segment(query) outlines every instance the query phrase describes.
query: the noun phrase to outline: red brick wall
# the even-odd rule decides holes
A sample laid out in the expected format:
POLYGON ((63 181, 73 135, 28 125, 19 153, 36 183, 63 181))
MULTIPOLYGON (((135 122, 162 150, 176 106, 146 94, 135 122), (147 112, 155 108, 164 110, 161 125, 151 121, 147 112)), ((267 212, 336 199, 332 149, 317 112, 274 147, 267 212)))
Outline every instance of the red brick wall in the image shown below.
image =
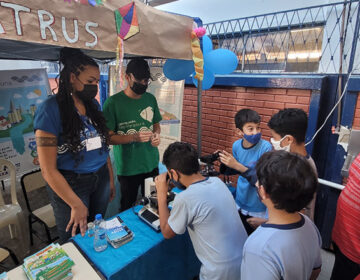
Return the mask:
MULTIPOLYGON (((282 89, 248 88, 238 87, 217 87, 203 92, 202 101, 202 153, 203 155, 212 153, 218 149, 225 149, 231 153, 232 143, 239 138, 235 132, 234 116, 238 110, 245 108, 249 108, 258 112, 261 116, 261 128, 265 139, 269 140, 270 134, 267 124, 273 114, 284 108, 300 108, 308 112, 310 100, 310 90, 282 89)), ((182 141, 193 143, 196 147, 197 141, 197 89, 193 87, 186 87, 184 93, 182 124, 182 141)))

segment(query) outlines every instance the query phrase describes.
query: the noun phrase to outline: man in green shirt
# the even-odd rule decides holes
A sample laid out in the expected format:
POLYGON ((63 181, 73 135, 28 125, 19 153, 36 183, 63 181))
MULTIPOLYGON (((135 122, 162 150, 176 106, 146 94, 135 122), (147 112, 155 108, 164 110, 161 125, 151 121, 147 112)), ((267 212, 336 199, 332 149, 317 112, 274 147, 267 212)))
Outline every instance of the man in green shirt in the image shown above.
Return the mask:
POLYGON ((104 104, 103 110, 110 133, 110 144, 114 145, 114 154, 118 178, 121 190, 121 211, 131 208, 136 200, 139 186, 140 184, 142 193, 144 195, 144 179, 158 175, 159 152, 157 147, 160 143, 160 125, 161 117, 156 98, 151 94, 146 91, 150 78, 150 70, 147 62, 143 59, 135 58, 128 63, 125 76, 128 84, 126 89, 108 98, 104 104))

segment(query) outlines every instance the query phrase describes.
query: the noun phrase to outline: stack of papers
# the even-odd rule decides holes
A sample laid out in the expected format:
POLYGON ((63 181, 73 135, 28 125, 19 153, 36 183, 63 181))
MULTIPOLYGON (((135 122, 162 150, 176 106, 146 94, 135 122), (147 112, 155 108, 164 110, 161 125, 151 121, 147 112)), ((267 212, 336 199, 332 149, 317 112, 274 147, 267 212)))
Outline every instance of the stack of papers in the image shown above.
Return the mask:
POLYGON ((116 217, 110 220, 106 221, 106 237, 108 242, 115 248, 117 248, 126 243, 132 240, 134 236, 133 232, 124 224, 120 217, 116 217))
POLYGON ((37 253, 24 259, 23 268, 29 280, 69 280, 73 278, 72 274, 71 269, 74 263, 62 248, 59 244, 51 244, 45 248, 37 253))

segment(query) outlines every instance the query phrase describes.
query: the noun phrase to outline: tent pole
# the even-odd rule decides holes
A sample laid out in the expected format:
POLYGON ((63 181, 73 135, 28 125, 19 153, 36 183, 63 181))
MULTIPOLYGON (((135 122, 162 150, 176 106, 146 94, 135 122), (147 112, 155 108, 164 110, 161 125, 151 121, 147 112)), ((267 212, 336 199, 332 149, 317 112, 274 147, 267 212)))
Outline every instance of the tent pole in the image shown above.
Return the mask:
POLYGON ((202 124, 202 85, 202 81, 198 80, 197 93, 198 98, 197 115, 197 148, 199 156, 201 156, 201 142, 202 124))

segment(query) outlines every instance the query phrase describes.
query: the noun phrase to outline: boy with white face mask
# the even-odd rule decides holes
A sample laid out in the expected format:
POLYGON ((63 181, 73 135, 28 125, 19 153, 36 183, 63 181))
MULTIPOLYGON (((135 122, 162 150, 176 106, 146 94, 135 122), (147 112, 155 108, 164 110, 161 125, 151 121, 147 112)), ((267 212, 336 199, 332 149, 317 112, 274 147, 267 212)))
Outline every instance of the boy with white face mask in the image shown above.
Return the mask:
MULTIPOLYGON (((317 175, 316 165, 311 157, 307 152, 305 146, 305 139, 308 121, 307 114, 302 109, 292 108, 288 108, 279 111, 278 113, 274 114, 268 123, 272 137, 270 140, 273 146, 274 150, 283 150, 303 156, 307 159, 315 174, 317 175)), ((315 193, 313 198, 309 205, 302 211, 314 222, 314 213, 315 209, 316 193, 315 193)), ((261 224, 267 221, 267 219, 251 218, 247 222, 255 228, 261 224)), ((253 176, 252 180, 256 180, 257 176, 253 176)), ((250 170, 246 173, 250 173, 254 170, 250 170)))
POLYGON ((302 109, 292 108, 287 108, 280 111, 274 115, 272 117, 268 123, 269 128, 272 135, 271 142, 273 146, 274 150, 284 150, 288 152, 292 152, 307 158, 315 173, 317 174, 317 170, 314 162, 310 155, 307 152, 305 146, 305 139, 308 121, 307 115, 302 109))

